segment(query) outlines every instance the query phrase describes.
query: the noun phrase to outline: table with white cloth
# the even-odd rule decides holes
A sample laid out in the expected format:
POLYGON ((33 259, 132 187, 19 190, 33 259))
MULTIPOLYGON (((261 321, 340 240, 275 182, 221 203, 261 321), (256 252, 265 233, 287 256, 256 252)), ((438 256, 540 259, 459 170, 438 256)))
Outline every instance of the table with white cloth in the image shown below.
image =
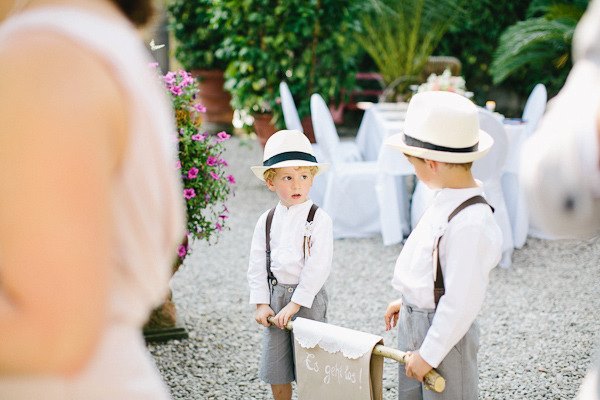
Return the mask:
MULTIPOLYGON (((402 133, 408 103, 377 103, 366 110, 357 133, 356 142, 365 161, 378 161, 379 173, 377 188, 380 210, 380 215, 382 234, 384 245, 389 245, 401 242, 410 232, 410 210, 409 191, 414 185, 414 168, 400 152, 382 144, 386 138, 398 133, 402 133)), ((509 150, 503 171, 503 175, 508 175, 508 186, 512 186, 511 181, 518 182, 518 163, 520 146, 527 125, 519 121, 505 119, 500 114, 496 114, 502 121, 508 137, 509 150)), ((514 196, 507 196, 506 201, 512 223, 516 207, 514 196)))
POLYGON ((389 245, 401 242, 410 232, 409 199, 407 185, 412 186, 413 177, 415 173, 413 167, 401 153, 387 146, 383 146, 383 142, 387 137, 402 132, 406 113, 407 103, 377 103, 365 111, 356 139, 357 144, 365 161, 377 161, 379 171, 376 189, 377 190, 380 213, 381 231, 384 245, 389 245))

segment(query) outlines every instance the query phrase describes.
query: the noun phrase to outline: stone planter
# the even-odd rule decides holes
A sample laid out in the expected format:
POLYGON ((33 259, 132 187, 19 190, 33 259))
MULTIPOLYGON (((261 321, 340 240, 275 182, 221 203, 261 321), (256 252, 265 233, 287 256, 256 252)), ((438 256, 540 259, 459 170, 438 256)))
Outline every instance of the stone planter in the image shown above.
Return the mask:
POLYGON ((232 124, 233 110, 230 105, 231 95, 224 88, 224 71, 220 70, 192 70, 191 73, 199 82, 199 102, 205 106, 207 110, 203 117, 203 121, 211 123, 232 124))

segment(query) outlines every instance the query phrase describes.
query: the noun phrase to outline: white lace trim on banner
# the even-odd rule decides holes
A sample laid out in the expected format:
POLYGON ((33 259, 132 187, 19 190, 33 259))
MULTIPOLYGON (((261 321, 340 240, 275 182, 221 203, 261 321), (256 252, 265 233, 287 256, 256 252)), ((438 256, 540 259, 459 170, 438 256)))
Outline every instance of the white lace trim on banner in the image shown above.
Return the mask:
POLYGON ((293 332, 295 341, 302 347, 308 349, 313 348, 318 345, 322 349, 332 354, 340 352, 347 358, 352 359, 357 359, 372 351, 373 347, 381 341, 383 337, 367 333, 324 323, 308 319, 300 318, 296 318, 293 322, 293 332))

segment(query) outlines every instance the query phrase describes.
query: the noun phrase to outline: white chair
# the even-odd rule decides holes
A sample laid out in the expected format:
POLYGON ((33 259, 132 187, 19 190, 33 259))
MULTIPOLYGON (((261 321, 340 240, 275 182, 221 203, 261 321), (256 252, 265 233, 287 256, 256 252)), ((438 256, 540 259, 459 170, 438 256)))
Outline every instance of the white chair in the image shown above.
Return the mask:
POLYGON ((526 126, 517 142, 511 145, 516 147, 510 152, 516 156, 507 161, 506 172, 502 178, 502 184, 513 232, 514 243, 516 248, 521 248, 525 243, 529 234, 535 237, 549 238, 537 230, 535 226, 530 226, 530 220, 525 197, 518 178, 520 149, 522 145, 535 131, 539 122, 545 111, 547 100, 547 92, 544 84, 537 84, 532 91, 528 98, 521 118, 526 122, 526 126))
POLYGON ((303 129, 299 115, 294 100, 288 86, 285 82, 280 82, 279 88, 282 108, 284 117, 285 124, 287 129, 293 130, 297 130, 303 133, 303 129))
POLYGON ((360 161, 350 162, 345 160, 340 150, 340 142, 331 113, 325 102, 319 94, 313 94, 310 101, 311 115, 315 137, 322 151, 325 161, 331 163, 330 170, 323 176, 327 178, 324 200, 321 205, 333 220, 333 238, 362 237, 372 236, 380 232, 379 208, 376 190, 378 171, 377 162, 364 162, 360 161))
POLYGON ((527 129, 529 134, 533 133, 537 127, 538 124, 545 111, 547 102, 547 92, 546 88, 542 83, 538 83, 531 92, 526 102, 522 116, 522 119, 527 122, 527 129))
MULTIPOLYGON (((294 100, 288 85, 284 82, 280 82, 279 88, 282 107, 286 129, 292 129, 304 132, 294 100)), ((352 142, 341 142, 339 149, 342 158, 347 161, 357 161, 361 160, 360 152, 357 146, 352 142)), ((311 189, 310 194, 312 200, 319 205, 323 203, 326 186, 326 178, 321 176, 316 178, 311 189)), ((324 161, 325 158, 319 145, 315 143, 311 145, 318 161, 324 161)))
POLYGON ((502 188, 501 181, 502 174, 508 151, 508 138, 502 123, 491 113, 484 109, 479 109, 478 113, 480 128, 487 132, 494 140, 494 144, 488 153, 482 158, 474 162, 472 168, 473 176, 482 182, 485 196, 490 205, 495 208, 494 217, 502 232, 503 237, 501 266, 507 268, 512 264, 512 255, 514 248, 513 234, 502 188))

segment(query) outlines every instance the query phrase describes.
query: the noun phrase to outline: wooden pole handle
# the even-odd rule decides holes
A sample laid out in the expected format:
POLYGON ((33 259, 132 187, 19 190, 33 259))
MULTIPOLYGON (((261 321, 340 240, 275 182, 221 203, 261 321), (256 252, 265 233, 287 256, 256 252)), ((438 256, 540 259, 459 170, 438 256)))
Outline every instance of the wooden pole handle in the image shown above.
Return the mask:
MULTIPOLYGON (((392 359, 401 363, 406 364, 408 354, 397 349, 378 344, 373 348, 372 354, 386 358, 392 359)), ((426 388, 435 392, 440 393, 445 389, 445 380, 434 368, 424 376, 423 384, 426 388)), ((293 330, 293 324, 291 320, 286 324, 286 330, 293 330)), ((273 317, 268 317, 267 320, 273 325, 273 317)))

